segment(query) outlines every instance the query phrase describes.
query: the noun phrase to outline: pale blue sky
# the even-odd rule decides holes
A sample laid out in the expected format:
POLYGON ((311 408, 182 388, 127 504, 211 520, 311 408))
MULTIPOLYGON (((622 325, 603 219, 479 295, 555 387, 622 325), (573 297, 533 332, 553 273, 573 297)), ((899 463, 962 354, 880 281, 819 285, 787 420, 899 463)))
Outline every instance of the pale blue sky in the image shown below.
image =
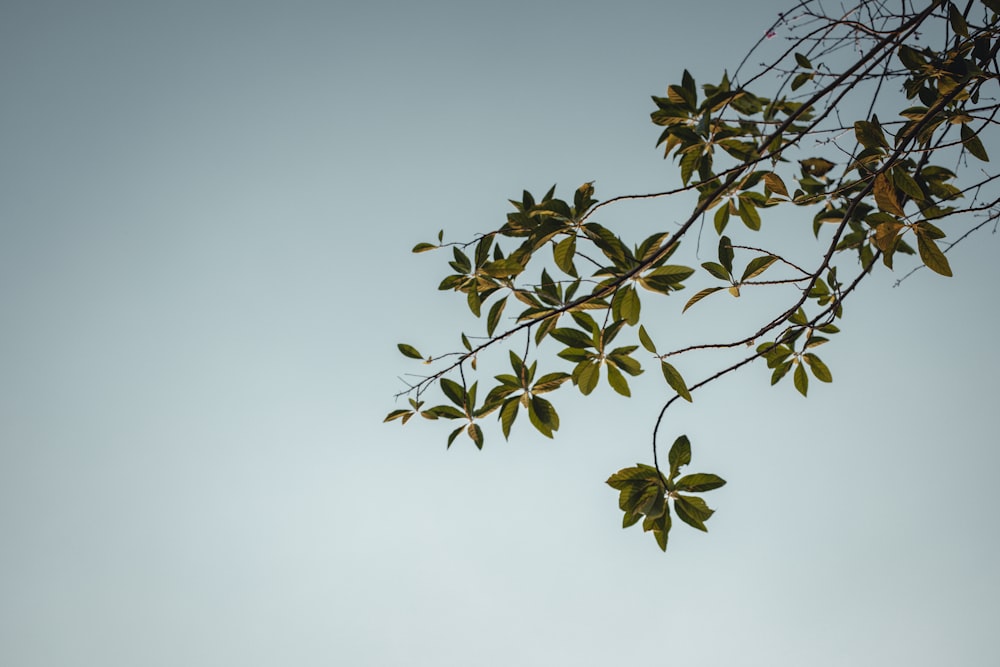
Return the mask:
MULTIPOLYGON (((458 666, 656 664, 779 666, 994 664, 1000 593, 996 418, 998 237, 986 231, 953 252, 953 280, 921 272, 893 291, 891 276, 876 278, 848 308, 843 333, 824 355, 836 378, 803 400, 788 385, 768 390, 767 371, 759 368, 707 389, 672 415, 668 433, 691 436, 695 468, 717 472, 731 482, 714 495, 709 536, 678 525, 666 556, 637 528, 622 532, 615 493, 602 483, 612 471, 648 459, 648 433, 665 390, 649 372, 629 402, 602 388, 588 401, 568 396, 559 403, 564 423, 554 443, 521 428, 508 444, 494 431, 481 453, 463 439, 447 453, 439 424, 381 425, 408 364, 394 349, 399 340, 438 349, 469 322, 457 298, 436 291, 445 263, 408 250, 443 228, 456 239, 501 224, 509 196, 596 180, 598 197, 656 190, 674 174, 655 149, 649 99, 689 67, 701 83, 732 67, 783 7, 783 3, 404 2, 8 2, 0 9, 0 609, 0 663, 9 667, 287 665, 458 666)), ((655 208, 622 208, 621 221, 652 233, 674 214, 655 208)))

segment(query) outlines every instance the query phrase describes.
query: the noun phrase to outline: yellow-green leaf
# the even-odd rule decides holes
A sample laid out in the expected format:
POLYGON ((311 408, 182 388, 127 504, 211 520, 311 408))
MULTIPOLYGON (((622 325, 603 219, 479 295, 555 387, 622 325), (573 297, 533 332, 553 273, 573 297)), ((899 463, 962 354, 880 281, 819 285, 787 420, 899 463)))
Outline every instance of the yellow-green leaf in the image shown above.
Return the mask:
POLYGON ((819 380, 827 383, 832 382, 832 375, 828 367, 815 354, 807 353, 803 356, 809 365, 813 375, 819 380))
POLYGON ((412 414, 412 410, 399 409, 401 410, 395 410, 389 413, 384 420, 384 423, 412 414))
POLYGON ((934 240, 925 234, 918 234, 917 237, 919 254, 925 265, 933 271, 943 276, 950 277, 953 275, 947 259, 934 240))
POLYGON ((877 118, 873 117, 873 122, 863 121, 856 121, 854 125, 856 137, 859 143, 866 148, 888 148, 889 146, 877 118))
POLYGON ((801 362, 796 365, 793 377, 794 386, 803 396, 807 396, 808 384, 808 376, 804 366, 801 362))
POLYGON ((719 291, 723 289, 722 287, 713 287, 704 289, 695 294, 686 304, 681 312, 684 312, 696 303, 711 294, 719 291))
POLYGON ((573 260, 576 248, 576 240, 574 236, 569 236, 556 244, 553 249, 553 254, 556 265, 565 273, 572 276, 576 276, 576 272, 573 260))
POLYGON ((764 255, 753 259, 747 266, 741 279, 741 283, 752 279, 760 275, 776 262, 778 258, 772 255, 764 255))
POLYGON ((655 345, 642 324, 640 325, 638 334, 640 342, 644 348, 652 354, 656 354, 656 349, 655 345))
POLYGON ((665 361, 661 361, 661 370, 669 386, 683 398, 689 402, 694 402, 683 378, 676 368, 665 361))
POLYGON ((988 162, 989 158, 987 153, 981 141, 977 135, 967 124, 963 124, 960 131, 963 144, 970 153, 981 161, 988 162))
POLYGON ((409 358, 419 359, 423 358, 421 354, 413 347, 409 345, 400 343, 397 346, 400 352, 405 356, 409 358))
POLYGON ((631 395, 628 384, 623 374, 619 371, 617 367, 612 364, 606 364, 607 369, 608 381, 611 387, 618 393, 626 397, 630 397, 631 395))

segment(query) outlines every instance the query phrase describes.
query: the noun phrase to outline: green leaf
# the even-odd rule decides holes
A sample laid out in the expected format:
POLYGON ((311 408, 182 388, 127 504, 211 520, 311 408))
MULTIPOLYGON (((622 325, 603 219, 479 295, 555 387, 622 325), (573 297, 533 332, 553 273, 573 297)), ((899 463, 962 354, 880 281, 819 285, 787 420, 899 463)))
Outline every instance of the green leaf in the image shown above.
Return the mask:
POLYGON ((678 495, 674 500, 674 508, 679 518, 689 525, 702 531, 707 532, 707 528, 704 522, 714 514, 713 510, 709 509, 705 501, 698 497, 678 495))
POLYGON ((625 263, 630 256, 630 251, 624 245, 619 237, 608 229, 599 224, 591 222, 584 225, 582 230, 586 235, 602 252, 605 256, 617 265, 625 263))
POLYGON ((615 473, 605 482, 616 489, 623 489, 630 484, 642 482, 645 483, 654 483, 658 485, 662 485, 662 480, 654 467, 637 463, 636 467, 624 468, 615 473))
POLYGON ((771 381, 772 386, 781 380, 793 366, 793 362, 787 361, 776 366, 772 374, 771 381))
POLYGON ((623 320, 631 326, 638 324, 640 316, 641 304, 639 297, 635 290, 631 285, 627 285, 616 292, 612 300, 612 310, 614 318, 623 320))
POLYGON ((778 258, 770 255, 755 257, 748 265, 744 272, 740 282, 744 282, 760 275, 776 262, 778 258))
POLYGON ((516 260, 509 258, 505 258, 486 263, 480 269, 489 276, 496 278, 506 278, 515 276, 523 272, 524 266, 516 260))
POLYGON ((646 531, 651 530, 655 525, 658 518, 667 510, 668 504, 662 488, 658 488, 658 492, 653 495, 651 499, 638 508, 646 517, 643 526, 646 531))
POLYGON ((758 231, 761 226, 761 218, 756 208, 750 200, 750 199, 741 195, 739 198, 739 207, 738 211, 741 219, 748 228, 754 231, 758 231))
POLYGON ((968 26, 964 17, 953 2, 949 2, 949 21, 952 28, 955 33, 964 37, 969 37, 968 26))
POLYGON ((622 527, 627 528, 633 525, 638 522, 642 518, 643 514, 636 512, 625 512, 623 516, 623 520, 622 527))
MULTIPOLYGON (((601 327, 597 323, 595 319, 586 313, 582 312, 572 312, 571 316, 576 323, 582 328, 590 331, 594 337, 598 337, 601 327)), ((607 308, 605 304, 602 308, 607 308)), ((591 344, 596 345, 596 343, 591 344)))
POLYGON ((719 261, 730 275, 732 272, 733 266, 734 252, 730 238, 727 236, 721 236, 719 241, 718 250, 718 255, 719 261))
POLYGON ((594 204, 598 202, 592 199, 595 190, 593 186, 593 180, 580 185, 574 193, 574 205, 577 215, 581 215, 594 204))
POLYGON ((599 381, 600 369, 600 365, 590 360, 579 363, 574 370, 574 378, 582 394, 589 395, 596 387, 599 381))
POLYGON ((899 47, 898 56, 902 64, 908 69, 912 71, 920 71, 926 63, 925 59, 917 50, 905 45, 899 47))
POLYGON ((704 289, 695 294, 686 304, 681 312, 684 312, 698 302, 709 295, 724 289, 723 287, 713 287, 704 289))
POLYGON ((813 375, 819 380, 827 383, 832 382, 832 375, 828 367, 815 354, 807 353, 803 356, 809 365, 813 375))
POLYGON ((668 283, 676 285, 681 283, 688 278, 694 273, 694 269, 686 266, 676 265, 666 265, 657 268, 645 275, 646 278, 659 278, 668 283))
POLYGON ((811 63, 807 57, 800 53, 796 52, 794 56, 798 65, 806 69, 814 69, 811 63))
POLYGON ((945 234, 942 230, 926 220, 917 222, 914 226, 916 233, 927 236, 929 239, 938 240, 944 238, 945 234))
POLYGON ((722 265, 714 262, 704 262, 701 266, 714 277, 727 282, 731 281, 731 276, 729 271, 722 265))
POLYGON ((613 483, 609 480, 609 484, 620 490, 619 499, 619 508, 627 512, 636 511, 640 505, 644 503, 645 499, 660 490, 659 483, 641 480, 624 481, 613 483))
POLYGON ((944 276, 949 277, 953 276, 948 260, 932 238, 925 234, 917 234, 918 250, 921 259, 928 268, 937 273, 944 276))
POLYGON ((689 95, 693 96, 697 96, 696 84, 694 79, 690 73, 685 69, 682 76, 682 86, 689 95))
POLYGON ((479 425, 474 423, 470 423, 467 428, 467 434, 473 441, 477 447, 477 448, 481 450, 483 446, 484 440, 482 431, 479 425))
POLYGON ((383 421, 383 423, 392 421, 408 415, 412 414, 412 410, 400 409, 399 410, 395 410, 389 413, 383 421))
POLYGON ((676 393, 689 402, 694 402, 682 376, 675 367, 665 361, 661 361, 661 370, 668 384, 676 393))
POLYGON ((629 397, 631 396, 630 390, 627 381, 617 367, 610 363, 606 365, 608 382, 613 389, 622 396, 629 397))
POLYGON ((476 394, 478 385, 478 381, 473 383, 466 394, 466 407, 471 410, 475 406, 476 402, 476 394))
POLYGON ((668 97, 670 101, 686 109, 695 110, 697 107, 697 93, 695 83, 693 78, 687 70, 685 70, 682 79, 682 84, 679 86, 672 85, 668 87, 668 97))
POLYGON ((456 247, 453 247, 453 251, 454 261, 449 264, 459 273, 468 275, 472 268, 471 260, 460 250, 456 247))
POLYGON ((460 434, 466 430, 466 426, 460 426, 453 431, 449 436, 447 440, 447 448, 450 448, 454 441, 460 434))
POLYGON ((796 75, 793 79, 791 85, 791 90, 794 91, 798 89, 814 78, 814 72, 803 72, 796 75))
MULTIPOLYGON (((511 366, 518 385, 523 385, 526 374, 523 360, 512 350, 508 350, 511 366)), ((496 377, 500 379, 501 375, 496 377)))
POLYGON ((763 343, 757 347, 757 352, 763 356, 768 362, 768 367, 773 368, 783 362, 791 353, 791 349, 785 345, 776 345, 773 343, 763 343))
POLYGON ((462 386, 456 382, 447 378, 441 378, 439 384, 444 394, 456 405, 462 408, 466 408, 466 393, 462 386))
POLYGON ((557 328, 550 331, 549 335, 558 341, 572 348, 581 348, 594 347, 594 343, 591 336, 577 329, 565 327, 563 328, 557 328))
POLYGON ((810 176, 821 178, 827 174, 836 164, 824 158, 810 158, 799 161, 802 168, 805 173, 810 176))
POLYGON ((897 188, 914 200, 921 201, 926 199, 916 180, 902 167, 895 167, 892 171, 892 179, 897 188))
POLYGON ((492 337, 495 330, 506 305, 507 300, 505 297, 504 299, 497 301, 490 309, 487 319, 487 332, 488 336, 492 337))
POLYGON ((717 475, 705 473, 688 474, 676 481, 675 488, 678 491, 693 492, 703 492, 719 488, 727 483, 726 481, 717 475))
POLYGON ((481 295, 474 287, 467 292, 467 303, 470 310, 477 318, 480 317, 481 311, 481 295))
POLYGON ((614 483, 609 479, 608 484, 619 490, 619 494, 618 505, 621 510, 627 513, 632 513, 641 514, 636 507, 643 495, 647 492, 651 484, 639 481, 620 482, 614 483))
POLYGON ((419 359, 423 359, 422 355, 413 347, 409 345, 400 343, 397 346, 400 352, 405 356, 410 358, 419 359))
POLYGON ((660 528, 654 528, 653 533, 657 543, 661 550, 661 551, 665 552, 667 548, 668 538, 669 531, 671 527, 671 518, 668 511, 662 515, 660 528))
POLYGON ((465 413, 450 405, 438 405, 424 411, 420 414, 425 418, 435 420, 439 418, 450 419, 463 419, 466 417, 465 413))
POLYGON ((637 376, 643 372, 640 363, 628 355, 637 348, 634 346, 627 346, 629 347, 617 348, 607 356, 608 360, 621 370, 633 376, 637 376))
MULTIPOLYGON (((554 317, 551 316, 543 318, 536 329, 534 338, 536 346, 540 344, 552 329, 556 327, 558 319, 558 315, 554 317)), ((529 309, 520 315, 519 320, 526 315, 530 318, 530 311, 535 309, 529 309)))
POLYGON ((572 277, 577 275, 573 260, 576 249, 576 238, 573 236, 569 236, 558 243, 554 246, 553 251, 554 260, 559 269, 572 277))
POLYGON ((856 138, 859 143, 866 148, 888 148, 889 146, 877 118, 873 116, 873 122, 857 120, 854 125, 856 138))
POLYGON ((967 124, 962 124, 960 133, 962 141, 965 147, 970 153, 981 161, 988 162, 989 158, 987 153, 981 141, 977 135, 967 124))
POLYGON ((558 416, 552 404, 547 400, 537 396, 532 396, 528 405, 529 418, 538 431, 549 438, 553 438, 553 432, 558 430, 559 424, 558 416))
MULTIPOLYGON (((521 380, 518 376, 510 374, 501 374, 494 377, 503 384, 498 389, 514 391, 523 388, 523 384, 521 380)), ((517 365, 515 363, 515 372, 519 372, 517 369, 517 365)), ((512 354, 511 356, 518 359, 516 355, 512 354)))
POLYGON ((652 354, 656 354, 656 349, 655 345, 642 324, 640 325, 638 334, 640 342, 644 348, 652 354))
POLYGON ((417 243, 412 249, 412 253, 420 253, 435 249, 439 246, 433 244, 427 243, 417 243))
POLYGON ((506 401, 501 409, 499 418, 500 418, 503 433, 506 439, 509 439, 510 429, 516 418, 520 404, 520 397, 514 397, 506 401))
POLYGON ((637 488, 625 494, 622 494, 623 497, 627 495, 624 504, 627 505, 623 508, 627 511, 633 511, 645 514, 652 508, 663 495, 662 488, 658 485, 653 484, 637 488))
POLYGON ((722 233, 727 225, 729 219, 730 213, 729 205, 727 203, 723 203, 716 212, 713 219, 715 229, 718 234, 722 234, 722 233))
POLYGON ((571 375, 563 372, 556 372, 547 374, 543 376, 532 386, 531 391, 534 394, 546 393, 555 390, 565 382, 571 379, 571 375))
POLYGON ((578 348, 567 348, 557 353, 557 356, 571 362, 577 363, 590 360, 594 355, 594 353, 590 351, 578 348))
POLYGON ((804 365, 800 363, 796 365, 793 377, 794 386, 803 396, 807 396, 808 384, 808 377, 804 365))
MULTIPOLYGON (((638 261, 643 262, 647 261, 651 259, 664 248, 664 245, 670 237, 670 233, 656 233, 646 238, 639 246, 636 250, 635 256, 638 261)), ((672 249, 667 256, 673 252, 672 249)), ((673 247, 676 248, 676 243, 673 247)))
POLYGON ((668 455, 668 460, 671 470, 670 475, 670 479, 675 478, 680 468, 690 463, 691 459, 691 451, 690 442, 685 434, 677 438, 673 444, 668 455))
MULTIPOLYGON (((521 386, 510 386, 506 377, 500 381, 504 383, 500 385, 493 387, 489 392, 483 406, 477 412, 477 416, 484 416, 490 412, 498 408, 513 394, 521 390, 521 386)), ((504 376, 497 376, 498 379, 504 376)))

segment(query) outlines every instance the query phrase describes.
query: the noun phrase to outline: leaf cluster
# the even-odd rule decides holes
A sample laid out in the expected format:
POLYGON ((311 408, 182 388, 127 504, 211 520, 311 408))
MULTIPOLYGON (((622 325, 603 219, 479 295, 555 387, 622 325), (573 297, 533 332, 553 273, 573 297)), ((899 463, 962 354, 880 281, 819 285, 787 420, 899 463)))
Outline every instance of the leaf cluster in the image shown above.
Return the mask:
POLYGON ((715 513, 702 498, 691 494, 709 491, 725 485, 726 481, 717 475, 706 473, 689 474, 679 477, 680 469, 691 462, 691 447, 688 438, 682 435, 675 440, 669 452, 670 471, 666 476, 655 467, 639 463, 635 467, 625 468, 612 475, 605 483, 619 491, 619 507, 624 512, 623 529, 642 521, 643 531, 652 533, 661 550, 666 551, 672 522, 671 509, 685 523, 707 533, 706 521, 715 513))

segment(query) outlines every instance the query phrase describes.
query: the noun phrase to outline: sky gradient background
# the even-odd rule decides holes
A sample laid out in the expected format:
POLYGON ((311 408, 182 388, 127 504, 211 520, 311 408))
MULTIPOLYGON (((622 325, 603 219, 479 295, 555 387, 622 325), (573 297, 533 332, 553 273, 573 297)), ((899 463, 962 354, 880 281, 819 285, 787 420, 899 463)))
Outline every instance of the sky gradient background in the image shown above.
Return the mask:
MULTIPOLYGON (((668 433, 690 435, 696 469, 719 473, 730 483, 708 497, 717 511, 707 535, 676 525, 666 556, 637 528, 621 531, 615 492, 602 483, 615 470, 650 458, 647 438, 665 388, 648 372, 628 402, 602 386, 589 400, 556 394, 563 426, 552 443, 519 424, 509 444, 495 430, 480 453, 464 438, 446 453, 442 424, 381 425, 407 366, 395 343, 438 349, 470 324, 459 299, 436 291, 445 258, 408 252, 443 227, 454 240, 500 225, 510 197, 597 180, 597 197, 659 190, 676 172, 658 156, 649 100, 688 67, 701 83, 733 67, 784 7, 781 3, 527 2, 7 2, 0 7, 0 559, 0 663, 9 667, 285 665, 591 665, 674 662, 691 665, 994 665, 1000 594, 996 419, 998 238, 986 230, 948 255, 957 276, 949 280, 921 271, 895 290, 892 276, 876 277, 847 307, 844 331, 823 355, 836 379, 802 399, 788 384, 769 391, 767 370, 756 368, 708 388, 672 414, 668 433)), ((647 234, 660 230, 671 212, 652 207, 626 220, 647 234)))

